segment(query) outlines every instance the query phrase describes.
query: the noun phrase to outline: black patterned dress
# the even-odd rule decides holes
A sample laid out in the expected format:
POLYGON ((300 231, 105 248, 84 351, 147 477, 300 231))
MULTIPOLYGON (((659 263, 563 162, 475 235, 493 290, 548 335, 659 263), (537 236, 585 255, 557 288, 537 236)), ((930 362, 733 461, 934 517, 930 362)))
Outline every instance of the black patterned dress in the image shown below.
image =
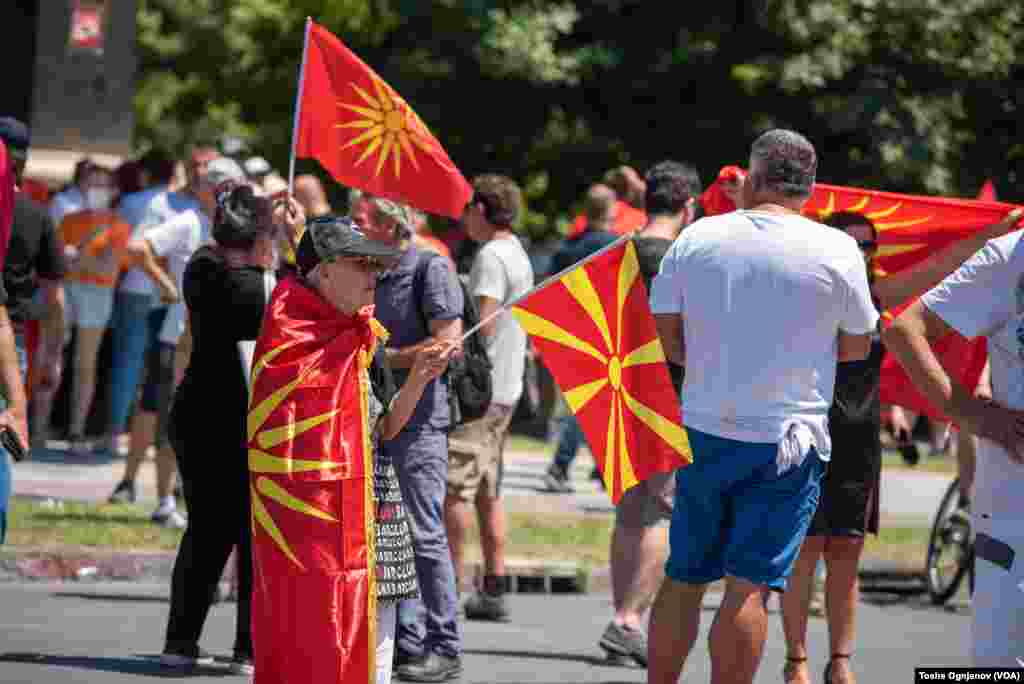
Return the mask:
POLYGON ((374 484, 376 508, 376 576, 379 602, 394 602, 418 597, 418 587, 411 533, 402 499, 396 472, 391 461, 379 447, 379 434, 375 429, 378 421, 385 413, 385 399, 389 403, 395 392, 389 369, 379 353, 371 370, 371 384, 373 388, 368 397, 369 418, 373 436, 374 452, 374 484))

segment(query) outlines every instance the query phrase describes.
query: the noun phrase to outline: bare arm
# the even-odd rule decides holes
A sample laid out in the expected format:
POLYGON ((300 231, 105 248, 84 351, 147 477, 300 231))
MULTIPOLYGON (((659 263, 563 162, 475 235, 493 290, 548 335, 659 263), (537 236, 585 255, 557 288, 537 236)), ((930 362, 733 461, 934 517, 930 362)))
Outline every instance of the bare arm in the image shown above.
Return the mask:
POLYGON ((1011 410, 974 396, 961 385, 950 378, 933 352, 930 343, 940 339, 950 331, 949 325, 919 301, 912 305, 882 334, 887 350, 895 356, 916 386, 932 404, 945 414, 954 418, 968 431, 991 440, 1003 446, 1016 461, 1023 462, 1019 449, 1024 439, 1024 412, 1011 410))
POLYGON ((871 347, 871 334, 857 335, 851 335, 840 331, 838 338, 838 362, 858 361, 866 359, 870 353, 871 347))
POLYGON ((17 436, 24 449, 28 450, 27 403, 24 385, 19 366, 13 329, 8 314, 6 306, 0 305, 0 377, 8 402, 8 407, 0 415, 0 426, 10 427, 17 436))
POLYGON ((988 241, 1013 231, 1022 214, 1020 208, 1008 213, 1004 219, 983 229, 971 237, 955 242, 908 269, 877 278, 872 287, 872 291, 883 310, 891 309, 927 291, 957 269, 970 257, 985 246, 988 241))
POLYGON ((178 301, 180 294, 174 281, 161 265, 150 243, 143 238, 129 240, 126 249, 130 261, 134 264, 142 267, 145 272, 154 282, 160 291, 161 299, 166 303, 172 303, 178 301))
POLYGON ((429 325, 431 336, 414 345, 393 349, 386 349, 387 360, 393 368, 412 368, 417 355, 422 351, 440 342, 458 342, 462 334, 462 324, 461 317, 449 320, 430 320, 429 325))
POLYGON ((657 331, 666 356, 667 360, 677 365, 685 367, 685 344, 682 333, 683 329, 683 321, 681 316, 677 314, 655 314, 654 317, 657 331))
MULTIPOLYGON (((500 305, 500 301, 491 297, 483 296, 478 296, 476 299, 480 320, 485 321, 499 309, 500 305)), ((495 336, 497 319, 496 317, 481 326, 479 332, 485 339, 485 344, 490 343, 486 341, 495 336)))

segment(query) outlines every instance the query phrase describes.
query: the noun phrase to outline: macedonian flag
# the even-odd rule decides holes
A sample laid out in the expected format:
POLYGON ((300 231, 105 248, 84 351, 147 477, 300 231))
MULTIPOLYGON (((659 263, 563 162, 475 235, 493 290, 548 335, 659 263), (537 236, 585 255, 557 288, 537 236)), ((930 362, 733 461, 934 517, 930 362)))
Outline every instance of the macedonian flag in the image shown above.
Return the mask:
POLYGON ((405 203, 430 213, 460 218, 473 191, 429 129, 405 101, 367 65, 327 30, 308 19, 293 142, 296 157, 316 158, 338 182, 376 195, 405 203))
POLYGON ((555 379, 586 436, 613 502, 617 503, 626 490, 656 473, 672 471, 693 461, 681 418, 680 402, 670 380, 663 349, 658 337, 633 242, 629 240, 566 274, 550 286, 540 289, 513 308, 513 313, 529 336, 555 379))
POLYGON ((878 264, 884 271, 895 272, 913 265, 936 251, 985 227, 1000 221, 1015 207, 1008 204, 980 200, 912 195, 823 184, 815 184, 814 193, 803 209, 805 215, 821 221, 838 212, 851 212, 863 215, 871 219, 878 231, 879 251, 877 255, 878 264))
MULTIPOLYGON (((1003 219, 1015 206, 991 201, 900 194, 821 184, 817 184, 812 199, 804 206, 804 214, 823 221, 836 212, 854 212, 870 218, 878 231, 879 250, 876 259, 881 271, 892 273, 910 267, 945 247, 1003 219)), ((948 374, 969 389, 975 388, 987 360, 986 339, 967 340, 954 331, 933 344, 933 350, 948 374)), ((882 361, 881 398, 883 403, 900 405, 944 422, 949 420, 920 393, 895 358, 887 353, 882 361)), ((887 325, 914 300, 882 314, 887 325)))
POLYGON ((254 597, 252 611, 257 684, 321 682, 335 684, 375 681, 376 603, 372 445, 367 427, 367 370, 379 337, 386 335, 369 310, 352 317, 344 316, 311 290, 292 278, 279 283, 268 306, 254 355, 247 435, 253 518, 254 597))

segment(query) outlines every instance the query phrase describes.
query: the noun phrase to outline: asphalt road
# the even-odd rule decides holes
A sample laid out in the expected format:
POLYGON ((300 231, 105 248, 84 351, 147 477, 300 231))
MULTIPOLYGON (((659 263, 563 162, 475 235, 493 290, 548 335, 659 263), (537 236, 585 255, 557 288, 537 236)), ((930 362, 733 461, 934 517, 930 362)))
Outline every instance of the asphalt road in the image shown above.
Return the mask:
MULTIPOLYGON (((56 585, 0 584, 0 684, 132 684, 181 677, 183 673, 162 669, 154 660, 161 647, 167 612, 167 587, 162 585, 74 584, 56 585)), ((645 681, 644 670, 608 665, 595 644, 610 615, 609 595, 516 595, 511 597, 512 621, 506 624, 471 623, 465 630, 465 684, 585 683, 620 684, 645 681)), ((955 666, 968 664, 969 617, 963 612, 949 612, 918 603, 893 603, 885 605, 862 604, 858 646, 853 663, 861 682, 911 683, 915 666, 955 666)), ((202 644, 205 649, 225 657, 230 654, 234 604, 220 604, 213 609, 202 644)), ((768 646, 757 683, 777 684, 785 655, 778 614, 772 616, 768 646)), ((708 682, 709 670, 705 638, 710 625, 716 596, 709 596, 703 622, 703 635, 688 664, 683 681, 708 682)), ((809 641, 816 680, 827 656, 827 635, 823 620, 812 620, 809 641)), ((193 673, 188 679, 195 682, 243 680, 213 669, 193 673)))

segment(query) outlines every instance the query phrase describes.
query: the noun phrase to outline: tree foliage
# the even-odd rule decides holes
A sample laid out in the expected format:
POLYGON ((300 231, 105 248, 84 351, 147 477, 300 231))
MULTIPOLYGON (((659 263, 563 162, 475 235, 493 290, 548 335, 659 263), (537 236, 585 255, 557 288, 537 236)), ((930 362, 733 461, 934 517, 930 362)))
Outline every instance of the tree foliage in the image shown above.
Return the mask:
POLYGON ((987 177, 995 177, 1001 196, 1021 197, 1024 148, 1016 136, 1017 108, 1022 99, 1024 5, 998 0, 742 0, 732 3, 655 3, 636 0, 555 1, 525 0, 139 0, 141 75, 136 101, 139 143, 179 150, 188 142, 231 133, 241 137, 281 169, 287 164, 303 24, 307 14, 329 28, 397 89, 436 133, 465 174, 502 171, 524 183, 530 202, 529 228, 537 233, 551 228, 590 183, 610 167, 624 162, 643 168, 665 157, 695 162, 707 183, 724 163, 744 163, 753 136, 771 126, 788 126, 806 133, 820 150, 822 180, 886 189, 972 195, 987 177))

